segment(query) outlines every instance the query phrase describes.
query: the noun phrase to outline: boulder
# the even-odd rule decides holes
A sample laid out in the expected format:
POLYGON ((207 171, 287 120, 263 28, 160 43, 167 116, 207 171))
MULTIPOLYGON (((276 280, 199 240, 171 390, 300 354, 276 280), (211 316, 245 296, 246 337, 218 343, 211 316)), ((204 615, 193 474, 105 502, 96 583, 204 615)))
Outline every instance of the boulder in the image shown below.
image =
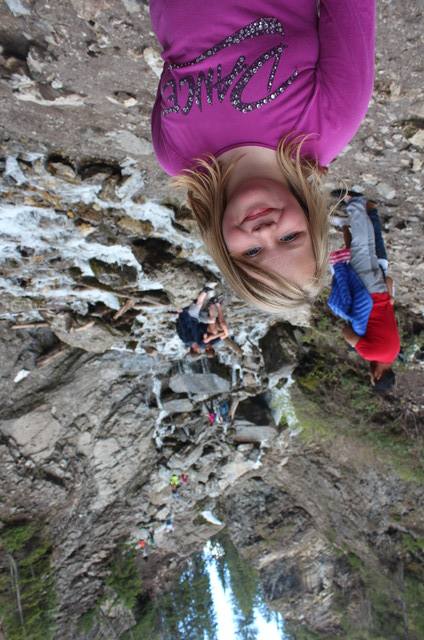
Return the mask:
POLYGON ((229 393, 230 389, 229 381, 222 378, 215 374, 205 373, 179 373, 171 377, 169 385, 172 390, 177 393, 189 393, 198 395, 205 394, 211 396, 223 393, 229 393))

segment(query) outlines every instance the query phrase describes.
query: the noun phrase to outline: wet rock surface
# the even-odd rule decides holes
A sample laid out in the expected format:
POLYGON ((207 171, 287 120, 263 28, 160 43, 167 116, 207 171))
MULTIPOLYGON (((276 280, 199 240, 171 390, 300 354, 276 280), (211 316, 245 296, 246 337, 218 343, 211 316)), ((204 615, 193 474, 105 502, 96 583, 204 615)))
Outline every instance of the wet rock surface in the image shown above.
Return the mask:
MULTIPOLYGON (((76 628, 81 615, 93 609, 104 595, 110 557, 126 540, 133 546, 154 527, 156 544, 147 564, 139 560, 144 594, 152 597, 169 587, 176 570, 224 525, 240 551, 257 569, 268 600, 287 617, 326 638, 347 635, 343 620, 366 633, 373 627, 368 608, 378 608, 377 594, 390 594, 400 620, 405 609, 412 616, 405 585, 423 582, 421 452, 423 421, 423 211, 422 196, 423 64, 420 50, 422 7, 379 0, 375 89, 368 115, 348 148, 329 168, 330 187, 341 177, 379 202, 396 291, 404 363, 398 363, 398 388, 391 400, 376 402, 366 387, 367 373, 337 334, 337 323, 318 305, 312 319, 307 309, 275 321, 248 309, 229 293, 202 247, 194 224, 153 159, 150 135, 150 115, 160 71, 159 48, 151 30, 146 3, 134 0, 78 1, 56 4, 9 0, 0 8, 1 212, 0 389, 1 523, 45 520, 55 547, 52 559, 58 603, 58 638, 85 638, 76 628), (233 341, 220 347, 214 360, 189 360, 175 332, 176 307, 189 303, 209 280, 219 281, 233 341), (208 424, 204 401, 227 398, 235 422, 208 424), (172 495, 169 479, 186 471, 189 482, 172 495), (397 446, 413 471, 409 473, 391 455, 397 446), (166 519, 174 520, 174 535, 166 534, 166 519), (367 579, 370 571, 381 580, 377 587, 367 579), (204 518, 210 511, 221 525, 204 518)), ((119 636, 135 623, 130 611, 101 605, 119 636)), ((106 622, 97 628, 98 637, 110 637, 106 622)), ((342 237, 334 230, 331 243, 339 247, 342 237)), ((410 622, 410 638, 419 638, 415 626, 410 622)))

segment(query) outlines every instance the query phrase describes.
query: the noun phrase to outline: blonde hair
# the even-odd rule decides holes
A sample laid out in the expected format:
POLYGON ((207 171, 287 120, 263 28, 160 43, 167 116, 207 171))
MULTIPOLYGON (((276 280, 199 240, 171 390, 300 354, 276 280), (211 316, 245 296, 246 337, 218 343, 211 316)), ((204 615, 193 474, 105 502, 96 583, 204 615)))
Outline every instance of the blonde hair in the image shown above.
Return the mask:
POLYGON ((300 158, 301 147, 307 136, 299 136, 291 140, 286 136, 280 140, 276 153, 281 172, 291 191, 301 205, 308 219, 316 264, 316 272, 314 278, 304 286, 300 286, 275 273, 266 270, 245 258, 232 255, 228 250, 222 234, 222 219, 226 205, 225 188, 228 177, 234 165, 223 171, 216 157, 209 155, 204 159, 197 159, 195 168, 186 170, 174 178, 174 186, 187 189, 187 201, 199 226, 201 235, 209 253, 226 280, 240 298, 265 311, 276 313, 287 307, 291 308, 312 302, 322 288, 327 266, 328 252, 328 232, 329 224, 327 208, 327 195, 322 183, 322 170, 318 162, 300 158))

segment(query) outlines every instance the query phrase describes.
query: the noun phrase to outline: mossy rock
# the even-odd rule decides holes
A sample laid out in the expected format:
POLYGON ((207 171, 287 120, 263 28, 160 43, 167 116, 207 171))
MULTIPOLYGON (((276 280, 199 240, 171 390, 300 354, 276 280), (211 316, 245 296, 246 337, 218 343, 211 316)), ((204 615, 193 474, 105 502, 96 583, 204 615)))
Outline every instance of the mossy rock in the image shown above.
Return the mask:
POLYGON ((140 237, 147 237, 151 235, 154 230, 154 228, 150 220, 142 221, 144 220, 137 220, 129 216, 124 216, 117 221, 117 225, 119 229, 120 229, 129 235, 140 237))
POLYGON ((93 257, 90 261, 90 266, 96 278, 103 283, 114 288, 120 289, 128 286, 132 286, 137 282, 138 272, 136 268, 132 266, 113 263, 107 263, 93 257))

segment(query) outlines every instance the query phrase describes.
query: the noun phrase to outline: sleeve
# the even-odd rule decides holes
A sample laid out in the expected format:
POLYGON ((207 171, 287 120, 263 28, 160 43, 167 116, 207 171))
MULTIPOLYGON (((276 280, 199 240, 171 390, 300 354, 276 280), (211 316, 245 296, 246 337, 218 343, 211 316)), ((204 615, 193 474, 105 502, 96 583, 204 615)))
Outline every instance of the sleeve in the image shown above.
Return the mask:
POLYGON ((325 141, 322 165, 326 164, 333 159, 353 137, 366 113, 372 92, 374 79, 375 13, 375 0, 321 0, 321 5, 318 32, 319 38, 319 55, 316 82, 321 139, 325 141))

